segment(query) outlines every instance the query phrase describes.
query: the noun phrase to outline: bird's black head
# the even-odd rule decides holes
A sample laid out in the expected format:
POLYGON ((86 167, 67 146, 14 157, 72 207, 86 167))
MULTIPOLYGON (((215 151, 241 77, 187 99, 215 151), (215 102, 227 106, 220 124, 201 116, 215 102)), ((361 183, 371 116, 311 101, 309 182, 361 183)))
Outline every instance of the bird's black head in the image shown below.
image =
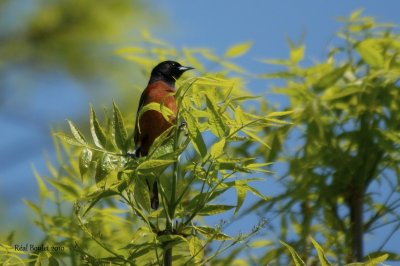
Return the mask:
POLYGON ((181 77, 181 76, 185 71, 193 69, 193 67, 187 67, 183 66, 177 62, 173 61, 165 61, 160 63, 152 70, 150 79, 149 84, 153 83, 153 82, 162 80, 173 86, 175 85, 175 81, 181 77))

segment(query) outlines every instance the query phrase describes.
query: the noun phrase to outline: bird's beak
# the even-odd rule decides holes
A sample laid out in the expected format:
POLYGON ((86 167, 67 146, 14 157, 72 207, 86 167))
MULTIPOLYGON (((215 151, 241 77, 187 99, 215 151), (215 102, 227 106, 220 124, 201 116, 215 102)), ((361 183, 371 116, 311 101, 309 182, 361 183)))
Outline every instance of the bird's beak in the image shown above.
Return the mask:
POLYGON ((194 69, 193 67, 181 66, 177 69, 179 69, 179 71, 183 72, 194 69))

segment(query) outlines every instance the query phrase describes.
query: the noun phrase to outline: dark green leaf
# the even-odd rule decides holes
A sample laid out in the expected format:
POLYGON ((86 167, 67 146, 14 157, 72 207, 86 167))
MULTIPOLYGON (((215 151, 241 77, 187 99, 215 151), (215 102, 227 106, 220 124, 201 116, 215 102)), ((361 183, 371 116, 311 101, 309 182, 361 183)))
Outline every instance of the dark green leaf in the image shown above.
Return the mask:
POLYGON ((104 160, 105 159, 105 155, 103 155, 101 159, 96 162, 96 166, 95 179, 97 187, 102 188, 104 188, 106 183, 106 178, 109 173, 109 169, 108 169, 107 165, 104 160))
POLYGON ((79 166, 80 174, 83 181, 84 174, 85 175, 88 171, 89 167, 90 167, 93 156, 93 154, 91 150, 87 148, 84 148, 81 152, 81 154, 79 160, 79 166))
POLYGON ((49 262, 48 266, 59 266, 59 264, 57 260, 52 256, 49 257, 49 262))

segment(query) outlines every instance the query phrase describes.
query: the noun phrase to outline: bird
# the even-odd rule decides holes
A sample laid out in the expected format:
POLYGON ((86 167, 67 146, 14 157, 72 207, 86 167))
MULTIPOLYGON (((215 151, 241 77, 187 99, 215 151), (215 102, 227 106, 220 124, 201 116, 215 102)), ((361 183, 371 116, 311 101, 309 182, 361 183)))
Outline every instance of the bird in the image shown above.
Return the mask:
MULTIPOLYGON (((175 91, 175 82, 181 77, 183 73, 194 68, 187 66, 183 66, 175 61, 168 60, 160 63, 152 69, 149 81, 147 86, 142 93, 139 102, 134 132, 134 142, 135 146, 134 157, 140 157, 147 156, 150 148, 156 138, 176 123, 177 105, 174 95, 175 91), (169 121, 163 116, 163 114, 155 110, 148 110, 139 116, 143 107, 152 102, 159 103, 165 107, 172 111, 173 115, 171 115, 169 121)), ((146 179, 150 194, 150 205, 152 209, 157 210, 159 205, 158 186, 156 181, 154 181, 151 187, 148 180, 146 179)))

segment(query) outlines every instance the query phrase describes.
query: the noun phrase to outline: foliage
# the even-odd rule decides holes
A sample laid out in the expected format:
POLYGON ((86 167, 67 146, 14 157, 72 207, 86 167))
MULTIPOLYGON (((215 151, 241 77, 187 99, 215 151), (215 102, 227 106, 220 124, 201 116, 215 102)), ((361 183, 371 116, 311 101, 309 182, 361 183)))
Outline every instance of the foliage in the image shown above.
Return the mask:
MULTIPOLYGON (((189 78, 179 84, 175 95, 179 108, 177 123, 155 141, 147 157, 131 158, 127 153, 133 149, 132 138, 133 121, 128 122, 114 102, 111 113, 105 109, 102 123, 93 107, 90 108, 90 141, 72 121, 68 121, 71 134, 55 133, 59 168, 49 163, 50 177, 37 176, 40 192, 40 203, 26 202, 38 216, 37 224, 46 234, 45 243, 68 247, 64 253, 46 254, 51 259, 71 260, 73 265, 111 263, 116 265, 135 264, 160 264, 166 251, 172 248, 174 265, 188 263, 205 264, 224 251, 248 239, 264 226, 264 221, 257 225, 249 232, 230 237, 222 231, 225 222, 213 227, 202 222, 202 217, 216 215, 230 211, 231 215, 238 214, 248 191, 263 200, 268 200, 251 183, 263 180, 249 175, 254 172, 264 173, 269 163, 261 162, 254 158, 236 157, 232 147, 243 142, 262 142, 258 135, 262 128, 288 124, 277 119, 291 112, 276 112, 261 116, 247 112, 241 105, 255 97, 246 95, 239 80, 229 80, 214 76, 197 78, 189 78), (160 186, 162 208, 153 212, 149 207, 150 197, 145 179, 157 179, 160 186), (221 204, 219 199, 229 190, 236 191, 237 201, 230 204, 221 204), (55 214, 45 211, 48 204, 58 207, 55 214), (210 248, 213 242, 219 242, 218 247, 210 248), (179 126, 185 120, 187 127, 179 126)), ((150 110, 157 110, 169 116, 167 108, 153 103, 144 107, 150 110)), ((227 53, 228 58, 246 52, 234 47, 227 53)), ((41 261, 46 255, 40 253, 30 257, 41 261)))
MULTIPOLYGON (((39 203, 25 201, 37 217, 36 224, 45 234, 42 244, 65 247, 61 252, 16 252, 9 241, 0 247, 0 261, 5 264, 47 261, 49 265, 69 264, 74 265, 147 265, 162 264, 165 254, 172 250, 174 264, 261 265, 272 263, 279 265, 308 265, 337 263, 341 265, 359 258, 359 237, 385 224, 384 216, 391 218, 385 223, 393 223, 398 227, 397 211, 398 199, 398 115, 399 39, 391 29, 355 12, 346 22, 346 27, 338 34, 345 39, 345 45, 331 49, 326 60, 303 68, 305 46, 290 43, 290 60, 266 60, 284 67, 283 71, 265 74, 262 78, 278 78, 286 81, 286 85, 275 90, 288 96, 294 111, 273 112, 264 101, 258 103, 262 110, 256 114, 246 108, 255 97, 246 93, 241 78, 227 79, 228 74, 246 74, 245 70, 233 63, 234 58, 244 54, 252 47, 249 42, 231 46, 221 58, 208 49, 185 49, 179 51, 144 32, 143 43, 118 50, 117 54, 140 65, 147 77, 151 67, 161 60, 178 58, 181 63, 196 67, 202 78, 190 78, 178 83, 176 95, 179 107, 178 123, 156 140, 147 157, 138 159, 127 156, 132 150, 133 114, 128 115, 114 103, 111 111, 105 109, 102 115, 91 106, 88 132, 84 133, 72 121, 68 121, 71 134, 57 132, 54 140, 57 156, 57 164, 48 163, 50 177, 35 174, 39 188, 39 203), (227 221, 212 227, 204 221, 204 217, 228 213, 234 219, 260 210, 265 215, 276 213, 281 225, 277 233, 283 241, 279 244, 269 240, 249 241, 267 223, 263 220, 248 232, 230 236, 224 231, 227 221), (281 181, 286 191, 271 199, 263 195, 254 184, 263 180, 259 176, 269 173, 270 162, 276 160, 287 162, 289 169, 281 181), (146 178, 160 181, 161 209, 154 211, 150 209, 150 198, 146 178), (370 189, 373 184, 394 184, 386 199, 380 202, 370 189), (248 191, 260 199, 250 209, 241 210, 248 191), (236 194, 236 201, 225 205, 220 199, 231 191, 236 194), (286 146, 294 147, 293 142, 285 143, 292 136, 299 138, 298 149, 286 151, 286 146), (215 73, 209 72, 203 61, 218 67, 215 73), (292 127, 281 118, 290 114, 294 122, 292 127), (266 248, 262 256, 252 254, 255 248, 266 248), (356 222, 362 222, 361 232, 354 230, 356 222), (322 240, 320 246, 311 236, 322 240), (249 253, 247 260, 242 257, 244 252, 249 253), (185 120, 186 127, 180 125, 185 120)), ((366 263, 351 263, 346 265, 376 265, 387 259, 396 259, 397 254, 380 250, 362 258, 366 263)), ((166 107, 152 104, 145 108, 171 115, 166 107)))
MULTIPOLYGON (((294 126, 290 129, 266 130, 267 142, 274 141, 273 151, 266 154, 267 160, 279 160, 287 163, 287 171, 280 180, 283 191, 267 203, 261 202, 255 203, 248 211, 254 211, 260 207, 263 212, 276 213, 280 231, 279 238, 287 242, 295 237, 295 241, 290 241, 308 265, 312 258, 310 236, 317 236, 323 239, 322 244, 329 249, 328 255, 341 265, 345 262, 360 261, 377 254, 391 254, 390 259, 399 259, 399 254, 385 244, 394 235, 390 233, 377 249, 364 257, 363 240, 365 235, 372 234, 381 227, 387 225, 395 232, 400 226, 398 208, 400 200, 399 195, 399 133, 400 118, 399 114, 400 38, 391 25, 376 23, 373 18, 361 16, 361 11, 356 11, 348 18, 339 19, 346 24, 337 35, 342 41, 330 49, 325 61, 310 64, 304 61, 305 46, 291 43, 290 60, 270 60, 266 62, 279 65, 283 70, 261 76, 268 79, 275 78, 286 81, 284 86, 274 88, 274 91, 287 95, 290 101, 290 108, 296 112, 292 115, 294 126)), ((278 261, 286 256, 280 246, 267 250, 261 262, 265 263, 274 258, 278 261)))

